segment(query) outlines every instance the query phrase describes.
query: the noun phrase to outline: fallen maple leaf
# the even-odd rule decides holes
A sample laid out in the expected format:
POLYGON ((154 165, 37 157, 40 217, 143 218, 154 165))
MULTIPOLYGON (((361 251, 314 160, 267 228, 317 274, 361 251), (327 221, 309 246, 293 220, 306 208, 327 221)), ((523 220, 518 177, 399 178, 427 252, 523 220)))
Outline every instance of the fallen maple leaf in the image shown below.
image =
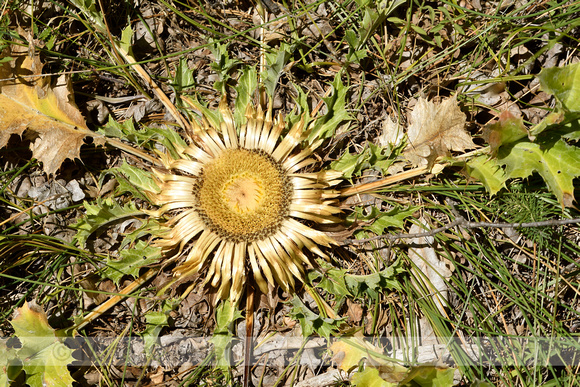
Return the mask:
POLYGON ((10 61, 3 62, 0 66, 0 148, 6 146, 11 135, 16 134, 31 140, 31 148, 33 156, 43 163, 43 170, 49 174, 55 173, 66 158, 74 159, 79 156, 79 151, 85 137, 93 134, 87 127, 84 119, 73 101, 70 85, 63 76, 58 78, 56 85, 52 86, 50 78, 42 75, 42 63, 37 54, 29 55, 28 47, 13 45, 3 50, 2 57, 12 57, 10 61))
POLYGON ((459 151, 475 147, 470 135, 464 129, 466 118, 465 114, 459 109, 455 98, 446 99, 439 105, 420 97, 410 116, 411 125, 407 129, 408 143, 403 155, 415 166, 432 165, 438 157, 447 155, 450 150, 459 151))

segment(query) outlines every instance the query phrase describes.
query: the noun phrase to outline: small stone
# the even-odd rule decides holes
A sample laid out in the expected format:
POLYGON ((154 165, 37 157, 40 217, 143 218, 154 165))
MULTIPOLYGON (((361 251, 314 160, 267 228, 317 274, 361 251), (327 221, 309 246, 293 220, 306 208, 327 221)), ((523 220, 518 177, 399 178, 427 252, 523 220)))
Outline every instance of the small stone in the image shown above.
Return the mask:
POLYGON ((77 202, 82 200, 85 198, 85 194, 81 188, 80 189, 79 183, 75 180, 70 180, 66 185, 66 189, 71 193, 73 202, 77 202))

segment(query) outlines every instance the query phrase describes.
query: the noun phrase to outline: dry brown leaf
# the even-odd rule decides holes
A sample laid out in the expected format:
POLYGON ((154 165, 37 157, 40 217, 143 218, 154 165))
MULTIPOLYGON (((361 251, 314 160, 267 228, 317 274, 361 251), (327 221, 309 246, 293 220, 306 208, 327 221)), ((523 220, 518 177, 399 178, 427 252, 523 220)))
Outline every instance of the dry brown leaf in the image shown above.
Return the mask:
POLYGON ((79 151, 85 136, 92 134, 87 127, 84 119, 73 101, 70 85, 62 75, 58 80, 55 86, 51 85, 50 77, 42 76, 42 69, 43 65, 36 54, 30 55, 27 47, 13 45, 3 50, 3 57, 9 56, 13 60, 2 63, 0 67, 0 148, 4 147, 13 133, 31 140, 31 149, 34 157, 43 163, 43 170, 49 174, 55 173, 66 158, 74 159, 79 156, 79 151))
POLYGON ((407 132, 409 142, 404 152, 404 156, 415 166, 433 165, 436 159, 441 156, 446 156, 450 150, 461 151, 475 147, 470 135, 464 129, 466 118, 465 114, 459 109, 455 98, 446 99, 440 104, 436 104, 425 99, 420 98, 410 114, 410 125, 407 132))
POLYGON ((357 323, 361 321, 363 316, 363 309, 360 304, 347 299, 347 315, 353 322, 357 323))

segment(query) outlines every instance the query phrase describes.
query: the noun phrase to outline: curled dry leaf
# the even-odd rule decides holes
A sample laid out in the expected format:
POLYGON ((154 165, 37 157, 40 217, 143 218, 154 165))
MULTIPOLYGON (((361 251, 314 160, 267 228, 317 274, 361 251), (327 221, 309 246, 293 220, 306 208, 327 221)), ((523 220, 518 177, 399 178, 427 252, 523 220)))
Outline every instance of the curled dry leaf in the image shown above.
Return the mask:
POLYGON ((440 104, 436 104, 421 97, 410 114, 411 124, 408 129, 408 144, 403 155, 415 166, 433 165, 438 157, 447 155, 449 151, 462 151, 475 147, 470 135, 464 129, 466 118, 465 114, 459 109, 455 98, 446 99, 440 104))
POLYGON ((59 77, 55 85, 51 84, 50 78, 42 75, 43 66, 37 54, 30 56, 27 47, 13 45, 3 50, 2 57, 12 57, 12 60, 2 63, 0 67, 0 148, 6 146, 11 135, 15 134, 30 139, 33 156, 43 163, 43 170, 49 174, 55 173, 66 158, 74 159, 79 156, 79 150, 83 142, 84 137, 92 133, 87 127, 84 119, 73 101, 70 85, 63 76, 59 77))

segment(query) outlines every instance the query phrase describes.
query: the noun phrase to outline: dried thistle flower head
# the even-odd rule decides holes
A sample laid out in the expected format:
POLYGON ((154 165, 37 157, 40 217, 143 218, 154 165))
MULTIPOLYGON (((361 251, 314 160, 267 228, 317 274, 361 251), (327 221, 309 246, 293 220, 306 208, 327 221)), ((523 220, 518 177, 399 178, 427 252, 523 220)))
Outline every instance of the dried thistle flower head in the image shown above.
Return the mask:
POLYGON ((333 239, 299 221, 304 220, 320 223, 333 223, 339 221, 334 215, 341 211, 335 206, 338 192, 330 188, 340 182, 342 173, 334 171, 299 173, 303 168, 316 162, 309 155, 320 145, 321 140, 299 150, 306 136, 303 119, 296 123, 280 140, 286 124, 280 115, 273 122, 271 109, 266 113, 249 105, 246 111, 247 123, 237 130, 231 113, 224 98, 218 107, 221 116, 219 128, 204 119, 203 127, 194 124, 193 134, 188 147, 180 150, 178 159, 164 154, 163 161, 167 171, 156 171, 160 192, 150 195, 153 202, 160 207, 155 216, 170 215, 168 223, 172 230, 158 244, 168 251, 177 250, 177 256, 186 253, 186 261, 175 269, 178 275, 191 275, 207 267, 206 283, 218 288, 219 298, 239 299, 248 275, 252 275, 261 290, 266 293, 269 284, 277 283, 286 291, 293 290, 296 278, 302 280, 305 267, 312 267, 311 259, 303 252, 305 248, 322 257, 328 258, 316 245, 330 246, 335 243, 333 239))

